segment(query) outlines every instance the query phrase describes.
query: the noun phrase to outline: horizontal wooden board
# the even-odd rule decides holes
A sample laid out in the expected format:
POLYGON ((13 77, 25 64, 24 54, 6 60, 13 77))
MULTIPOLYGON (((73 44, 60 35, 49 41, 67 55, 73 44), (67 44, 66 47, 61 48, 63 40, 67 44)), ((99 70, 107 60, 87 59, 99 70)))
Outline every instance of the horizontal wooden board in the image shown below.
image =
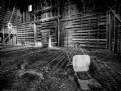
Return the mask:
POLYGON ((106 41, 106 39, 72 39, 76 41, 77 40, 85 40, 90 41, 88 40, 99 41, 106 41))

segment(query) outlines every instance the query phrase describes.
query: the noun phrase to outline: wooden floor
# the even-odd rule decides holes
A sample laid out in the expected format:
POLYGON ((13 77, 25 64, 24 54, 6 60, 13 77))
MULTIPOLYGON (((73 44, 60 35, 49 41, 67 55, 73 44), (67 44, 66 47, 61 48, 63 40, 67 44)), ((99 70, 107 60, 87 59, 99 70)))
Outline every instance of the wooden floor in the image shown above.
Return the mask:
MULTIPOLYGON (((121 86, 121 65, 121 61, 120 63, 121 56, 116 54, 115 55, 111 52, 106 50, 102 50, 88 51, 86 49, 70 48, 25 48, 21 50, 16 50, 9 52, 3 51, 2 54, 1 59, 2 67, 1 65, 2 73, 3 73, 10 70, 14 71, 22 69, 27 70, 27 72, 31 70, 36 70, 36 72, 41 70, 41 68, 45 67, 49 68, 54 71, 59 72, 61 72, 61 75, 65 75, 69 76, 69 75, 73 76, 74 74, 73 68, 72 70, 71 68, 70 70, 69 65, 71 65, 72 59, 73 56, 79 54, 77 55, 82 55, 86 54, 90 55, 91 59, 91 62, 90 69, 88 72, 88 73, 91 77, 96 79, 102 86, 103 88, 102 87, 101 91, 119 91, 121 86)), ((75 90, 74 90, 72 91, 77 91, 75 90)), ((76 83, 75 81, 74 83, 76 83)), ((75 89, 75 86, 74 87, 75 89)))

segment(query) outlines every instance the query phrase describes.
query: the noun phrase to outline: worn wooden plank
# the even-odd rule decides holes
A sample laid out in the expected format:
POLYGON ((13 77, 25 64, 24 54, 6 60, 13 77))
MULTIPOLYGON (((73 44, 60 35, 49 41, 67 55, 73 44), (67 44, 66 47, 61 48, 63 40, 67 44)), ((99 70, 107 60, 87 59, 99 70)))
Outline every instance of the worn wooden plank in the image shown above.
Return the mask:
POLYGON ((117 53, 118 51, 118 21, 116 17, 114 17, 114 53, 117 53))
POLYGON ((90 40, 101 41, 106 41, 106 39, 72 39, 75 40, 88 40, 86 41, 90 40))
POLYGON ((109 13, 107 13, 106 18, 106 37, 107 41, 106 45, 107 45, 106 49, 109 49, 109 21, 110 23, 109 18, 109 13))

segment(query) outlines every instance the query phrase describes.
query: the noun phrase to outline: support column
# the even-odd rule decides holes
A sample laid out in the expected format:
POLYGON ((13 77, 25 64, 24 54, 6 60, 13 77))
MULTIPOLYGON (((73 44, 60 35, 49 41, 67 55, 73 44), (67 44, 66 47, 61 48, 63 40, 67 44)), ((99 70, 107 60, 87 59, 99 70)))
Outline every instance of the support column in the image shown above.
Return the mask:
POLYGON ((36 26, 35 22, 34 24, 34 42, 36 45, 37 37, 36 26))
POLYGON ((36 21, 36 15, 34 13, 34 21, 36 21))
POLYGON ((4 33, 5 35, 4 24, 3 27, 3 41, 2 39, 4 45, 4 40, 5 38, 4 33))
POLYGON ((67 48, 68 46, 68 34, 69 36, 68 30, 66 30, 67 34, 67 48))
POLYGON ((114 25, 114 53, 118 53, 118 21, 116 17, 114 19, 115 24, 114 25))
POLYGON ((57 4, 58 8, 57 12, 58 14, 58 21, 57 19, 58 23, 58 46, 60 46, 60 18, 59 20, 60 12, 60 1, 58 0, 57 4))
POLYGON ((110 13, 109 16, 110 21, 109 26, 109 50, 113 51, 112 50, 112 32, 114 28, 113 29, 114 25, 113 27, 114 23, 113 25, 113 18, 114 20, 112 13, 110 13))
POLYGON ((9 29, 10 33, 8 35, 9 39, 8 37, 9 41, 8 39, 9 46, 11 43, 10 38, 11 40, 10 36, 11 38, 11 33, 10 35, 11 31, 11 28, 10 31, 9 29))
POLYGON ((119 52, 118 49, 119 49, 118 47, 118 43, 119 35, 118 37, 119 33, 118 35, 119 31, 118 33, 119 30, 118 25, 119 21, 117 20, 121 20, 117 17, 117 15, 119 12, 119 1, 117 1, 115 7, 115 9, 114 14, 115 12, 114 16, 115 14, 114 23, 114 53, 118 53, 119 52))
POLYGON ((106 40, 107 38, 106 45, 106 49, 109 50, 109 25, 110 21, 109 17, 109 13, 107 13, 106 16, 106 40))
POLYGON ((119 33, 119 41, 120 51, 120 55, 121 53, 121 23, 119 26, 120 35, 119 33))
POLYGON ((25 12, 23 12, 23 17, 22 20, 23 18, 23 23, 25 23, 25 12))

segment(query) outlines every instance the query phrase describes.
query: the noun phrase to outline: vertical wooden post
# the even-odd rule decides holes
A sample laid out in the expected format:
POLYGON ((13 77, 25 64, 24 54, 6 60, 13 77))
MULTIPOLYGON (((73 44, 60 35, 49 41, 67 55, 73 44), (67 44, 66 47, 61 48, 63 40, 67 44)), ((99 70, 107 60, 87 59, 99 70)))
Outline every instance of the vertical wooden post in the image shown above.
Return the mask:
POLYGON ((121 23, 119 26, 119 42, 120 52, 119 52, 121 55, 121 23))
MULTIPOLYGON (((11 44, 10 39, 11 34, 10 33, 10 37, 8 33, 9 39, 8 41, 9 45, 11 44)), ((11 29, 10 30, 11 32, 11 29)))
POLYGON ((16 41, 16 45, 18 42, 18 36, 17 38, 18 32, 17 33, 18 29, 18 25, 16 28, 16 35, 15 39, 16 41))
POLYGON ((68 46, 68 37, 69 33, 68 35, 68 30, 66 30, 67 36, 67 48, 68 46))
POLYGON ((25 23, 25 13, 23 11, 23 23, 25 23))
MULTIPOLYGON (((118 25, 118 20, 116 16, 115 15, 114 22, 115 22, 114 27, 115 27, 114 32, 114 53, 118 53, 118 48, 119 50, 118 46, 118 42, 119 36, 118 35, 119 31, 118 33, 119 30, 118 25)), ((119 13, 119 1, 117 1, 115 7, 115 11, 114 11, 116 15, 119 13)))
POLYGON ((34 43, 36 43, 37 39, 37 35, 36 28, 36 24, 34 22, 34 43))
POLYGON ((36 21, 36 15, 34 13, 34 21, 36 21))
POLYGON ((14 44, 15 46, 17 43, 17 27, 15 27, 15 31, 14 40, 15 41, 14 44))
POLYGON ((57 9, 58 17, 58 21, 57 19, 58 23, 58 46, 60 46, 60 18, 59 20, 60 12, 60 4, 59 0, 57 1, 58 11, 57 9))
POLYGON ((4 45, 4 40, 5 38, 4 33, 5 35, 4 26, 3 24, 3 43, 4 45))
POLYGON ((30 18, 30 12, 28 12, 28 21, 29 23, 31 19, 30 18))
POLYGON ((51 47, 52 47, 51 37, 50 30, 49 33, 49 42, 48 46, 51 47))
POLYGON ((17 33, 15 36, 15 45, 17 45, 17 33))
POLYGON ((107 38, 106 47, 107 51, 109 48, 109 21, 110 23, 109 17, 109 13, 107 13, 106 16, 106 40, 107 38))
POLYGON ((109 50, 113 51, 112 50, 112 33, 113 29, 112 31, 113 27, 113 16, 110 12, 109 15, 109 21, 110 19, 109 26, 109 50))
POLYGON ((118 21, 116 17, 114 19, 115 24, 114 25, 114 53, 117 53, 118 52, 117 48, 118 50, 118 44, 117 46, 118 42, 118 21))
POLYGON ((97 27, 98 25, 97 34, 98 39, 97 42, 97 46, 99 46, 99 36, 100 38, 99 33, 100 35, 99 30, 100 30, 99 27, 99 20, 100 22, 99 18, 99 16, 97 20, 98 24, 97 27))
POLYGON ((25 22, 28 22, 28 18, 27 11, 25 13, 25 22))

